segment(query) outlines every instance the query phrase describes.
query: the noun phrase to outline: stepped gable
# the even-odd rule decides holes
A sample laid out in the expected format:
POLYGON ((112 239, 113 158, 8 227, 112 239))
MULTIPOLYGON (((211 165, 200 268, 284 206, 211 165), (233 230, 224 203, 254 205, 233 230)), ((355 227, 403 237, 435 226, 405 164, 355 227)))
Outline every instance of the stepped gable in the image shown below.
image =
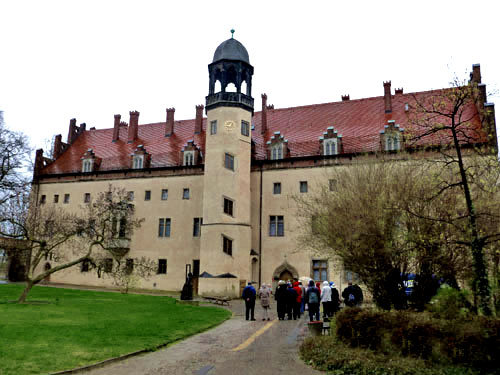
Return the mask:
MULTIPOLYGON (((267 132, 261 135, 261 112, 255 112, 252 124, 253 128, 252 137, 255 144, 255 160, 266 160, 266 142, 278 131, 288 142, 291 157, 297 157, 319 155, 319 138, 331 125, 342 136, 343 152, 347 154, 380 151, 380 133, 389 120, 394 120, 401 128, 405 129, 405 134, 419 134, 423 130, 412 127, 408 121, 408 113, 405 109, 405 104, 412 105, 416 96, 419 101, 441 94, 442 89, 416 93, 398 94, 392 96, 392 113, 385 113, 384 96, 279 109, 267 108, 267 132)), ((113 129, 91 130, 83 132, 69 148, 54 162, 43 169, 42 174, 52 174, 81 172, 81 158, 87 149, 92 148, 96 156, 103 159, 99 170, 113 170, 130 169, 130 155, 141 143, 152 158, 150 168, 178 166, 182 166, 181 149, 191 139, 205 155, 205 140, 206 118, 203 118, 203 132, 195 135, 195 119, 175 121, 175 133, 169 137, 165 137, 165 122, 139 125, 137 140, 132 143, 127 143, 127 126, 120 126, 120 140, 112 143, 113 129)), ((485 135, 481 130, 481 124, 475 106, 472 104, 465 109, 463 118, 471 118, 472 126, 469 130, 479 142, 487 141, 485 135)), ((436 144, 444 140, 427 138, 418 144, 436 144)))

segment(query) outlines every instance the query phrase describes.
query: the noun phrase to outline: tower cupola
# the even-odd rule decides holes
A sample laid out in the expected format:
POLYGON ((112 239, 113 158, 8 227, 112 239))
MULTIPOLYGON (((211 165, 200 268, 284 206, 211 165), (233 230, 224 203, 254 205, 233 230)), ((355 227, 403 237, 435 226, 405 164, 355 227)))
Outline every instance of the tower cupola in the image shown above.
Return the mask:
MULTIPOLYGON (((222 106, 239 107, 247 110, 253 113, 254 104, 254 100, 251 95, 251 85, 253 72, 253 68, 250 64, 248 52, 242 43, 232 37, 219 45, 215 51, 212 63, 208 65, 209 75, 209 93, 206 99, 206 105, 205 107, 207 111, 214 108, 222 106)), ((234 34, 234 29, 230 31, 234 34)))

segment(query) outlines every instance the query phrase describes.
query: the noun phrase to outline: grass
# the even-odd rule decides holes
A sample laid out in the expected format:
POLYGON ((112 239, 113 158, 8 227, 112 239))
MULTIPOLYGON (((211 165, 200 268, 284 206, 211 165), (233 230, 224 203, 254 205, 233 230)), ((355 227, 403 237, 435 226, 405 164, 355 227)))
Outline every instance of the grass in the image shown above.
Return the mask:
POLYGON ((113 357, 144 349, 153 350, 162 344, 171 343, 214 326, 229 318, 231 313, 224 309, 213 307, 201 307, 179 303, 170 297, 102 292, 40 287, 34 287, 27 299, 33 303, 20 305, 8 302, 17 299, 23 289, 22 285, 7 285, 0 285, 0 374, 5 375, 41 374, 65 370, 98 362, 113 357))

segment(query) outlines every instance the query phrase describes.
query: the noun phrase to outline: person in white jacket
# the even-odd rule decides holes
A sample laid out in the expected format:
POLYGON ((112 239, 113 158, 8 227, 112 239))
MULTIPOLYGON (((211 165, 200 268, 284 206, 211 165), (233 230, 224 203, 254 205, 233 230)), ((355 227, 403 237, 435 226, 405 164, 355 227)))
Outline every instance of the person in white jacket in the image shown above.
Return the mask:
POLYGON ((321 292, 321 300, 323 307, 323 318, 332 316, 331 311, 331 303, 332 299, 331 298, 332 294, 331 293, 331 289, 328 281, 323 281, 323 286, 321 292))

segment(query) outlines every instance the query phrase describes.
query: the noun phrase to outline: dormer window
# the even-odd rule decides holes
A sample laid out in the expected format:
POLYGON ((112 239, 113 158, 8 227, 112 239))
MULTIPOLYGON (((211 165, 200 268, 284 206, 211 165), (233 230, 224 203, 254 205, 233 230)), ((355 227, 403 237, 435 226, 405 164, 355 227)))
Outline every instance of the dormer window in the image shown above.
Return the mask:
POLYGON ((134 155, 133 158, 133 169, 141 169, 143 168, 144 160, 144 155, 134 155))
POLYGON ((82 172, 92 172, 93 160, 91 159, 84 159, 82 162, 82 172))
POLYGON ((336 155, 337 153, 337 139, 328 139, 323 141, 323 151, 324 155, 336 155))
POLYGON ((278 131, 273 134, 270 139, 266 144, 267 152, 267 156, 269 160, 276 160, 285 159, 289 157, 288 141, 282 134, 278 131))
POLYGON ((385 142, 386 140, 385 146, 385 150, 388 151, 395 151, 400 150, 400 141, 399 134, 395 134, 389 135, 391 134, 386 134, 385 137, 385 142))
POLYGON ((380 131, 381 140, 380 138, 381 145, 381 149, 385 151, 398 151, 402 149, 402 145, 404 142, 404 129, 400 128, 400 127, 397 123, 396 125, 394 120, 389 120, 385 126, 384 125, 384 130, 380 131))
POLYGON ((139 169, 148 168, 149 166, 150 161, 151 157, 146 151, 143 145, 138 145, 135 151, 130 155, 131 159, 131 168, 134 169, 139 169))
POLYGON ((271 160, 278 160, 283 158, 283 146, 281 143, 273 146, 272 145, 271 152, 271 160))
POLYGON ((194 161, 195 153, 192 149, 191 151, 184 151, 184 156, 183 165, 186 166, 190 166, 194 165, 194 161))
POLYGON ((101 159, 95 156, 95 155, 92 149, 88 149, 85 153, 81 159, 82 161, 82 172, 85 173, 92 172, 98 169, 99 165, 100 165, 101 159))
POLYGON ((342 135, 338 134, 337 130, 335 130, 333 126, 327 127, 327 131, 323 132, 323 135, 319 137, 320 147, 320 153, 325 156, 328 156, 340 154, 342 151, 342 135))

